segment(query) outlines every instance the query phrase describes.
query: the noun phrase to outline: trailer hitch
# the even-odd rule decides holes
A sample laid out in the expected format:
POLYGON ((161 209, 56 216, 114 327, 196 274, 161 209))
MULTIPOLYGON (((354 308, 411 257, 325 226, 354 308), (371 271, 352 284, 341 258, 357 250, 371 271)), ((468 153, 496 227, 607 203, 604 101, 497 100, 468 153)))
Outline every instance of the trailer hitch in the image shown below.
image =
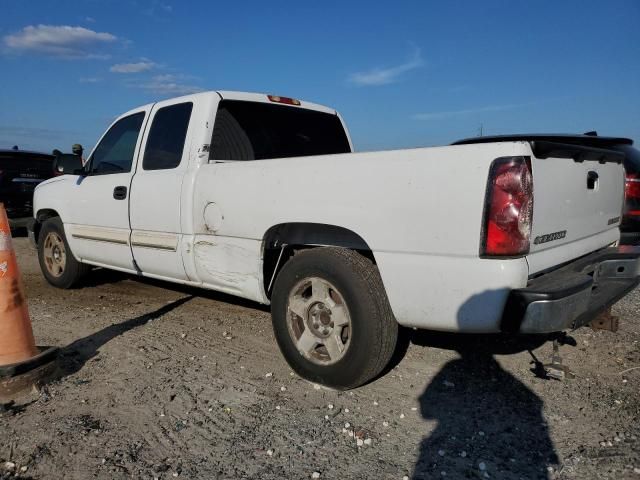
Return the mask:
POLYGON ((559 345, 566 345, 577 346, 576 340, 564 332, 559 332, 551 337, 553 344, 553 351, 550 363, 543 363, 529 350, 534 366, 531 370, 538 378, 551 379, 562 381, 566 379, 575 377, 568 366, 564 364, 559 352, 559 345))

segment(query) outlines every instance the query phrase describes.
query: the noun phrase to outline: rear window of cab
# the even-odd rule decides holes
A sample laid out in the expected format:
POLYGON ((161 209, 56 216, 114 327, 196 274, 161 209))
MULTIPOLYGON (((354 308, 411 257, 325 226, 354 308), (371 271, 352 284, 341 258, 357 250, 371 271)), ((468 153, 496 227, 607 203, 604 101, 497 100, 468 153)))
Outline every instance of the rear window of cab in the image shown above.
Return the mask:
POLYGON ((337 115, 303 108, 246 101, 222 100, 219 105, 215 121, 210 150, 210 160, 255 160, 346 153, 352 151, 342 123, 337 115))

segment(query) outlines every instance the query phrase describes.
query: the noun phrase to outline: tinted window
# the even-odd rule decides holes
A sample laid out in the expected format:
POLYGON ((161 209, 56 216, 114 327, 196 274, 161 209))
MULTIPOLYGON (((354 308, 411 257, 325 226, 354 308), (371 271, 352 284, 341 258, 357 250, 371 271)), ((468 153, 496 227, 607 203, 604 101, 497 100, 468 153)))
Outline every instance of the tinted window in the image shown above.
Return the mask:
POLYGON ((210 159, 223 160, 250 160, 343 153, 351 151, 345 131, 337 115, 294 107, 241 101, 223 100, 219 105, 212 137, 210 159))
POLYGON ((14 152, 0 151, 0 172, 7 170, 18 170, 25 167, 30 167, 38 166, 44 170, 51 171, 54 157, 49 155, 26 152, 14 152))
POLYGON ((144 117, 144 112, 140 112, 122 119, 115 123, 106 134, 96 148, 91 158, 91 165, 90 169, 92 174, 103 174, 129 172, 131 167, 138 137, 144 117))
POLYGON ((53 157, 48 155, 40 155, 36 153, 24 152, 14 152, 0 151, 0 196, 5 190, 5 188, 14 188, 18 185, 14 181, 14 179, 45 179, 53 176, 53 157))
POLYGON ((180 163, 193 104, 188 102, 159 109, 155 115, 148 138, 143 161, 143 168, 147 170, 170 169, 177 167, 180 163))

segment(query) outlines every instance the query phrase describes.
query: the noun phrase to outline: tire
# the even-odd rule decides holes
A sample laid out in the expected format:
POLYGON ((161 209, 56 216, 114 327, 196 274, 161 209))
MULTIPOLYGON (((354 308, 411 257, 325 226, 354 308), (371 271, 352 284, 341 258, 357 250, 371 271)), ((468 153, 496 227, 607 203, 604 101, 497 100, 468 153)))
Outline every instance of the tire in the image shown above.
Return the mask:
POLYGON ((382 372, 393 356, 398 336, 398 325, 392 312, 377 267, 368 259, 353 250, 330 247, 308 249, 298 253, 286 263, 276 278, 272 298, 272 319, 275 336, 281 351, 291 368, 305 379, 337 389, 344 390, 358 387, 373 379, 382 372))
POLYGON ((42 225, 38 240, 38 257, 41 270, 47 282, 53 286, 64 289, 68 289, 76 286, 81 279, 90 271, 91 267, 81 263, 76 260, 70 248, 65 235, 63 225, 59 217, 54 217, 46 220, 42 225))

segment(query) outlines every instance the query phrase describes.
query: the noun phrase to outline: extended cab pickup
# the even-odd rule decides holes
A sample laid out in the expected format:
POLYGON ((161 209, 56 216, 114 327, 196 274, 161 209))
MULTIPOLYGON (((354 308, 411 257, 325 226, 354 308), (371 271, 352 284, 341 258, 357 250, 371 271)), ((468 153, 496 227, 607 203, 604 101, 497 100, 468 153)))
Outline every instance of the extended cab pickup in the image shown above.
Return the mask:
POLYGON ((530 333, 554 332, 582 326, 639 284, 639 252, 617 246, 624 191, 623 154, 606 146, 630 140, 601 138, 583 146, 579 137, 531 137, 496 139, 488 143, 471 140, 452 146, 352 154, 351 141, 339 114, 333 109, 284 97, 222 91, 196 94, 147 105, 125 113, 112 124, 92 152, 82 174, 57 177, 39 185, 35 192, 34 229, 42 272, 51 285, 71 288, 93 265, 219 291, 271 305, 275 335, 282 353, 295 371, 305 378, 339 388, 352 388, 373 379, 388 364, 396 346, 398 325, 444 331, 530 333))

